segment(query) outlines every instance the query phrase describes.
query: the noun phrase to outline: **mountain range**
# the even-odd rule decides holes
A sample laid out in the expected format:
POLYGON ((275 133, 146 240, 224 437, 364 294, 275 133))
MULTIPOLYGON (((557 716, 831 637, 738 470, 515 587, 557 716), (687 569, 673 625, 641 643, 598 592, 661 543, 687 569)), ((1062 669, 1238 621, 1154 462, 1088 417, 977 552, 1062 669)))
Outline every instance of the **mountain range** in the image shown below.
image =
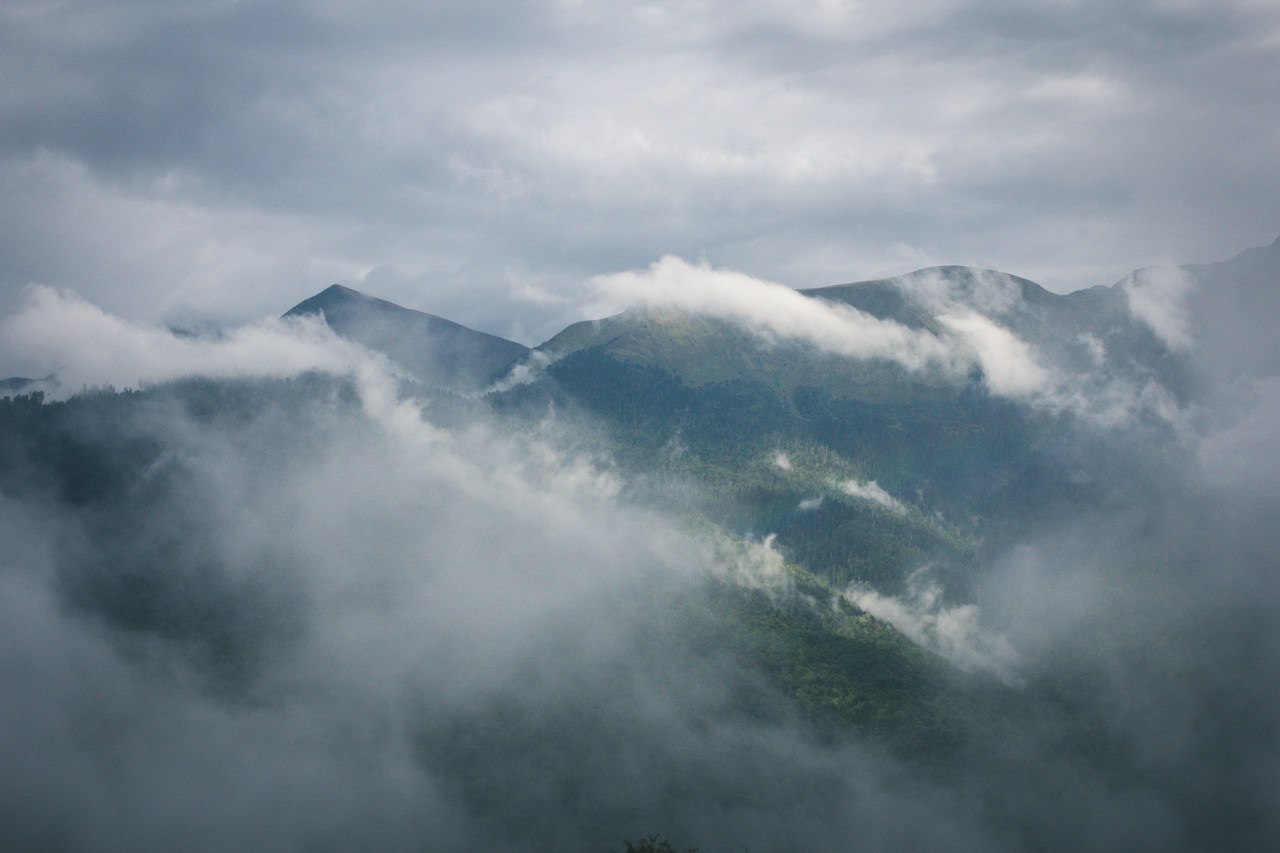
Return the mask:
MULTIPOLYGON (((289 309, 250 354, 318 342, 393 364, 392 383, 341 367, 279 373, 200 373, 134 390, 96 389, 55 401, 56 377, 0 384, 0 668, 8 682, 0 755, 15 770, 0 776, 0 845, 20 849, 171 849, 194 825, 208 828, 211 849, 446 849, 594 851, 659 830, 714 850, 1252 850, 1273 847, 1280 667, 1275 443, 1280 402, 1280 240, 1221 263, 1138 270, 1116 283, 1061 296, 1009 273, 955 266, 802 291, 669 263, 686 289, 655 287, 622 314, 573 324, 534 348, 335 285, 289 309)), ((218 355, 240 342, 225 334, 190 352, 218 355)))
MULTIPOLYGON (((1259 363, 1257 348, 1271 339, 1266 325, 1280 306, 1275 280, 1280 258, 1280 239, 1268 246, 1251 249, 1224 263, 1138 270, 1118 282, 1062 295, 1053 293, 1026 279, 995 271, 956 266, 931 267, 896 277, 797 291, 810 298, 848 306, 880 320, 937 333, 940 315, 962 308, 983 315, 1027 343, 1055 368, 1081 372, 1095 370, 1154 376, 1182 395, 1189 393, 1186 364, 1178 364, 1181 337, 1194 336, 1198 359, 1215 372, 1274 368, 1275 348, 1270 346, 1259 363), (1164 301, 1177 316, 1155 320, 1143 313, 1146 302, 1164 301)), ((288 310, 286 317, 321 313, 336 332, 386 354, 425 383, 476 390, 536 353, 548 361, 587 351, 632 364, 655 367, 693 387, 730 381, 764 382, 784 396, 819 376, 837 396, 857 399, 887 393, 894 376, 890 365, 861 366, 846 358, 837 369, 822 369, 820 362, 794 363, 817 354, 786 346, 763 347, 748 328, 686 310, 640 305, 614 317, 575 323, 534 349, 335 285, 288 310)))
MULTIPOLYGON (((781 337, 735 318, 648 301, 613 317, 575 323, 533 349, 335 286, 295 306, 286 316, 321 312, 336 332, 384 353, 425 384, 481 395, 498 410, 542 416, 549 404, 590 414, 609 436, 609 452, 641 471, 688 473, 717 495, 705 502, 716 520, 744 533, 775 533, 787 551, 816 573, 835 582, 901 580, 925 555, 958 565, 956 585, 962 588, 975 556, 956 542, 1007 541, 1035 519, 1123 504, 1151 485, 1150 454, 1134 448, 1173 446, 1184 420, 1223 386, 1251 370, 1272 370, 1279 350, 1263 326, 1280 313, 1280 240, 1223 263, 1137 271, 1114 284, 1061 295, 1007 273, 953 266, 929 268, 893 278, 798 291, 804 299, 843 308, 932 340, 947 340, 956 316, 975 316, 1024 343, 1046 387, 1015 395, 994 393, 978 357, 957 372, 932 365, 914 369, 891 357, 854 358, 804 336, 781 337), (867 556, 885 550, 871 531, 888 516, 912 543, 886 562, 867 556), (842 534, 814 536, 818 527, 842 534)), ((972 344, 965 338, 957 346, 962 358, 972 344)))

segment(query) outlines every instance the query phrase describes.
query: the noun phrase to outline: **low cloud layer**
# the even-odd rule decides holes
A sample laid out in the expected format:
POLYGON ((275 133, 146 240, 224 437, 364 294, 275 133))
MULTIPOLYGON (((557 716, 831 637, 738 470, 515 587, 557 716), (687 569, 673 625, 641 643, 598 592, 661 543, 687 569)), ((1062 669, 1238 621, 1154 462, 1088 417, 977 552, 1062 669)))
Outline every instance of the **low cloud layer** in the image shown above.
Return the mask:
MULTIPOLYGON (((200 374, 240 378, 217 406, 188 406, 180 388, 157 394, 136 414, 81 423, 77 440, 118 440, 130 478, 123 496, 71 498, 24 470, 0 499, 0 683, 0 839, 12 849, 173 850, 601 850, 654 830, 703 849, 953 851, 1270 849, 1275 843, 1280 666, 1275 481, 1256 475, 1275 439, 1273 376, 1244 387, 1247 399, 1197 437, 1196 466, 1155 458, 1144 499, 1104 517, 1058 518, 1028 529, 973 582, 973 601, 952 601, 923 573, 896 597, 855 588, 851 600, 962 665, 1001 676, 1027 718, 1000 718, 997 742, 941 780, 864 744, 816 738, 757 670, 688 637, 673 614, 707 577, 782 596, 792 579, 773 543, 713 539, 621 498, 620 473, 609 460, 574 451, 570 424, 512 436, 482 416, 436 424, 418 401, 397 397, 381 367, 310 324, 268 324, 197 341, 121 320, 58 292, 38 289, 4 339, 93 386, 200 374), (351 393, 290 396, 291 385, 254 383, 321 369, 351 393)), ((775 314, 793 305, 769 290, 775 314)))
POLYGON ((53 374, 59 388, 54 396, 65 396, 89 388, 110 386, 123 389, 194 375, 213 377, 285 377, 312 369, 339 374, 389 372, 393 369, 383 357, 336 336, 319 318, 306 318, 268 321, 232 329, 223 334, 200 336, 179 334, 170 330, 133 322, 107 313, 76 295, 40 285, 27 288, 20 310, 0 322, 0 360, 21 370, 27 368, 38 377, 53 374))
POLYGON ((912 327, 877 317, 840 302, 809 296, 780 284, 667 255, 646 269, 597 277, 592 281, 600 297, 592 308, 601 314, 632 302, 669 307, 736 323, 757 335, 763 343, 803 343, 825 353, 853 359, 877 359, 895 363, 923 377, 963 383, 976 368, 992 395, 1015 399, 1050 412, 1070 412, 1095 426, 1111 429, 1128 426, 1141 417, 1153 417, 1175 425, 1185 417, 1173 395, 1151 376, 1118 376, 1094 359, 1091 369, 1081 371, 1053 362, 1003 324, 1010 313, 1025 310, 1019 283, 1007 275, 977 269, 962 285, 931 269, 893 280, 898 289, 931 315, 941 331, 912 327))
POLYGON ((847 305, 812 298, 779 284, 666 256, 641 272, 619 273, 595 278, 597 288, 615 299, 636 300, 736 322, 768 340, 809 343, 824 352, 855 359, 880 359, 895 362, 914 372, 934 371, 958 377, 971 367, 980 366, 991 392, 1007 396, 1026 396, 1044 389, 1047 372, 1037 364, 1032 348, 984 316, 971 311, 939 318, 952 334, 940 335, 879 318, 847 305))
MULTIPOLYGON (((146 406, 110 421, 115 441, 158 451, 125 478, 128 500, 64 502, 38 477, 8 483, 0 504, 0 671, 5 685, 0 740, 0 839, 11 849, 174 850, 602 850, 657 830, 694 843, 835 851, 855 834, 882 850, 928 849, 958 838, 973 850, 986 831, 944 791, 870 749, 822 744, 798 725, 757 673, 684 642, 669 605, 711 578, 776 594, 790 577, 772 544, 710 540, 652 512, 620 503, 617 476, 606 461, 564 451, 554 434, 512 436, 479 419, 448 428, 425 421, 418 401, 396 399, 376 373, 350 373, 340 346, 332 362, 356 394, 290 397, 292 385, 262 380, 316 370, 317 329, 306 325, 244 331, 197 344, 110 318, 76 300, 46 292, 35 299, 44 332, 61 332, 66 363, 88 367, 100 353, 122 354, 82 378, 95 385, 150 363, 140 354, 151 349, 159 362, 204 356, 214 376, 235 376, 212 409, 183 401, 204 387, 156 389, 146 406), (752 695, 771 713, 743 712, 742 697, 752 695)), ((94 441, 103 422, 90 421, 75 441, 94 441)), ((110 397, 88 395, 70 406, 110 405, 110 397)))

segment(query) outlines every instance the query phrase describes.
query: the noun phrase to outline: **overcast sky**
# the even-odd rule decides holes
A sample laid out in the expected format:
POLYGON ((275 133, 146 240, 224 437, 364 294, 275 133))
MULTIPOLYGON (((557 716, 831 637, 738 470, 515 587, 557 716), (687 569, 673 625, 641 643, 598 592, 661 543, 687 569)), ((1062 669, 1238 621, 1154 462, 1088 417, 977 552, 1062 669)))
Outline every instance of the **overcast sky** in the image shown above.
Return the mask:
POLYGON ((822 286, 949 262, 1024 274, 1059 292, 1115 281, 1133 268, 1159 262, 1212 262, 1273 240, 1280 231, 1280 7, 1274 0, 1056 0, 865 0, 507 0, 498 4, 449 0, 320 0, 313 2, 5 0, 0 14, 0 313, 9 314, 29 281, 72 289, 111 312, 142 321, 235 323, 277 313, 334 282, 534 344, 580 315, 593 276, 642 268, 668 253, 796 286, 822 286))

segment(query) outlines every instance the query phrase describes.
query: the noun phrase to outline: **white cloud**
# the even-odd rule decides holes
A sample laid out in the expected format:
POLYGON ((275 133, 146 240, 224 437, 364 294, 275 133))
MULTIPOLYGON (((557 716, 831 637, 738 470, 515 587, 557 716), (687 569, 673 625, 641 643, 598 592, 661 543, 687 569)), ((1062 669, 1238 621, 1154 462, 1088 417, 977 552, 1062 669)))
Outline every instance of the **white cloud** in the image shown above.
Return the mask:
POLYGON ((382 357, 335 335, 323 322, 315 318, 273 319, 233 329, 215 337, 194 337, 176 334, 166 329, 137 323, 111 315, 76 295, 44 286, 28 287, 20 310, 0 323, 0 354, 8 363, 27 366, 33 375, 55 374, 61 394, 76 393, 84 387, 134 387, 193 375, 219 377, 284 377, 314 369, 341 374, 390 372, 392 368, 382 357))
POLYGON ((771 534, 760 540, 741 540, 721 536, 716 539, 709 564, 713 570, 729 581, 744 588, 760 590, 775 594, 786 593, 794 588, 794 579, 787 569, 785 559, 775 546, 776 535, 771 534))
POLYGON ((595 287, 616 300, 622 297, 737 322, 767 340, 802 341, 835 355, 858 359, 886 359, 914 371, 936 370, 958 378, 972 365, 981 366, 992 394, 1023 397, 1043 391, 1050 376, 1038 363, 1031 347, 995 322, 970 310, 939 317, 947 331, 940 335, 879 318, 843 304, 805 296, 785 286, 732 271, 715 269, 705 262, 696 264, 667 255, 644 270, 596 277, 595 287))
POLYGON ((932 334, 914 331, 894 322, 882 320, 851 307, 809 298, 787 287, 736 272, 714 269, 707 263, 692 264, 675 256, 665 256, 643 271, 617 273, 594 278, 595 286, 610 297, 636 300, 737 322, 765 338, 805 341, 834 354, 857 358, 881 358, 895 361, 917 371, 932 365, 953 367, 953 353, 947 344, 932 334))
POLYGON ((522 385, 530 384, 536 381, 545 369, 557 359, 545 350, 533 350, 524 358, 512 366, 508 374, 497 381, 487 389, 484 393, 501 392, 522 385))
POLYGON ((1032 347, 1008 330, 973 310, 957 314, 941 315, 937 318, 944 326, 956 333, 973 349, 987 385, 994 394, 1011 397, 1028 396, 1045 390, 1050 380, 1050 372, 1040 365, 1032 347))
POLYGON ((927 269, 896 277, 894 281, 897 288, 913 300, 936 314, 954 313, 966 310, 978 312, 989 317, 997 317, 1008 313, 1024 305, 1021 284, 1010 275, 992 270, 965 267, 958 276, 950 276, 937 269, 927 269))
POLYGON ((1147 325, 1166 346, 1175 351, 1185 352, 1191 349, 1195 342, 1193 327, 1186 299, 1195 284, 1188 273, 1180 268, 1164 266, 1147 268, 1137 271, 1125 279, 1122 286, 1128 300, 1129 309, 1134 317, 1147 325))
POLYGON ((1102 340, 1093 335, 1087 334, 1082 334, 1077 337, 1077 341, 1086 351, 1095 368, 1100 368, 1105 364, 1107 353, 1106 347, 1102 340))
POLYGON ((906 508, 902 502, 892 496, 874 481, 867 481, 847 480, 837 484, 838 488, 847 495, 874 503, 896 512, 905 512, 906 508))
POLYGON ((667 255, 645 269, 596 277, 591 282, 601 297, 594 306, 600 312, 612 312, 631 302, 677 309, 736 323, 758 336, 767 345, 780 342, 803 342, 827 353, 854 359, 884 359, 923 375, 962 381, 977 367, 990 394, 1021 401, 1049 413, 1068 412, 1099 428, 1112 429, 1130 425, 1137 416, 1150 415, 1177 426, 1186 417, 1174 396, 1154 379, 1137 381, 1111 375, 1105 369, 1105 346, 1095 337, 1080 340, 1099 369, 1076 372, 1044 363, 1037 349, 984 311, 999 317, 1026 311, 1019 282, 1008 275, 984 270, 967 270, 953 278, 930 269, 893 280, 906 296, 932 315, 940 331, 911 328, 889 320, 883 320, 839 302, 807 296, 787 286, 667 255))
POLYGON ((940 654, 961 668, 987 672, 1009 683, 1019 683, 1017 670, 1019 656, 1006 637, 989 629, 983 624, 981 608, 973 604, 947 605, 940 586, 929 579, 927 569, 920 569, 908 577, 907 592, 901 597, 884 595, 866 587, 855 585, 845 590, 844 597, 868 613, 888 623, 919 644, 940 654))
POLYGON ((1038 356, 1032 347, 994 319, 1010 314, 1025 306, 1021 284, 1010 275, 989 270, 966 268, 959 277, 948 276, 937 270, 924 270, 894 279, 896 285, 905 295, 931 312, 943 326, 955 333, 971 350, 992 392, 1004 396, 1026 396, 1045 391, 1051 383, 1051 373, 1040 364, 1038 356))

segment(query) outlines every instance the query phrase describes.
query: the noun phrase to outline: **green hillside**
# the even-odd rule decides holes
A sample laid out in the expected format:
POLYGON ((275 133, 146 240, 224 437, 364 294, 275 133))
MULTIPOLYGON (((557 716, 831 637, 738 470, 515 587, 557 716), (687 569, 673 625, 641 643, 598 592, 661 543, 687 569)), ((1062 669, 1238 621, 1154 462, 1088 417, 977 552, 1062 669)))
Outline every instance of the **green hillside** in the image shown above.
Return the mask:
MULTIPOLYGON (((789 557, 831 583, 863 582, 894 591, 914 568, 931 564, 948 587, 962 597, 983 559, 1033 526, 1073 512, 1122 506, 1145 489, 1149 451, 1175 439, 1168 426, 1154 419, 1119 430, 1096 426, 1069 408, 1040 407, 990 393, 979 371, 961 379, 935 370, 911 371, 892 361, 834 356, 802 341, 773 340, 732 321, 640 304, 615 317, 575 324, 537 348, 550 362, 532 382, 489 397, 500 410, 542 417, 548 402, 591 418, 612 453, 638 481, 682 479, 698 484, 693 496, 665 495, 743 534, 775 534, 789 557), (887 501, 855 496, 846 483, 874 484, 887 501), (796 461, 788 471, 774 463, 777 458, 796 461)), ((1128 313, 1123 294, 1113 287, 1060 296, 1027 280, 991 271, 944 266, 890 279, 802 291, 811 298, 841 303, 886 320, 937 333, 939 311, 979 310, 1033 346, 1043 361, 1074 380, 1080 395, 1114 393, 1104 382, 1129 382, 1133 389, 1155 379, 1179 394, 1186 389, 1186 368, 1128 313)))
MULTIPOLYGON (((233 562, 190 533, 200 514, 217 508, 201 505, 200 471, 182 460, 193 451, 173 443, 170 424, 189 421, 219 441, 234 441, 252 456, 279 442, 288 429, 291 456, 322 448, 334 430, 362 429, 352 388, 344 382, 315 374, 291 380, 216 382, 195 380, 126 393, 102 392, 46 403, 39 394, 0 398, 0 492, 12 499, 51 501, 69 508, 86 538, 85 557, 68 552, 62 572, 72 595, 68 602, 136 640, 173 642, 206 672, 218 691, 250 692, 264 655, 259 630, 281 641, 299 628, 279 621, 287 608, 275 579, 233 562), (158 529, 151 518, 176 509, 191 514, 186 525, 158 529)), ((706 579, 688 588, 645 587, 628 606, 659 614, 649 630, 655 643, 676 646, 696 658, 723 658, 767 678, 763 684, 745 680, 731 712, 772 717, 798 714, 826 738, 866 737, 908 758, 934 763, 946 760, 995 709, 948 664, 841 598, 839 590, 792 563, 785 585, 766 590, 743 585, 732 576, 706 579), (795 707, 777 706, 777 695, 786 696, 795 707)), ((875 573, 926 554, 970 555, 973 545, 913 509, 900 512, 863 506, 831 485, 827 476, 856 476, 856 470, 821 448, 793 449, 790 471, 761 458, 739 468, 721 468, 692 456, 677 457, 630 491, 629 499, 652 505, 666 484, 694 481, 721 489, 668 509, 711 538, 723 538, 720 526, 743 518, 716 505, 752 505, 765 513, 760 523, 785 522, 792 512, 761 498, 826 492, 836 528, 828 532, 822 512, 787 529, 796 541, 835 542, 848 535, 846 579, 891 580, 875 573)), ((425 410, 459 424, 480 413, 471 403, 424 397, 425 410)), ((487 719, 469 715, 448 724, 473 739, 495 737, 471 730, 487 719)), ((284 473, 295 464, 281 457, 270 463, 284 473)), ((530 733, 519 727, 501 737, 526 738, 530 733)), ((467 760, 497 760, 486 751, 467 760)))

